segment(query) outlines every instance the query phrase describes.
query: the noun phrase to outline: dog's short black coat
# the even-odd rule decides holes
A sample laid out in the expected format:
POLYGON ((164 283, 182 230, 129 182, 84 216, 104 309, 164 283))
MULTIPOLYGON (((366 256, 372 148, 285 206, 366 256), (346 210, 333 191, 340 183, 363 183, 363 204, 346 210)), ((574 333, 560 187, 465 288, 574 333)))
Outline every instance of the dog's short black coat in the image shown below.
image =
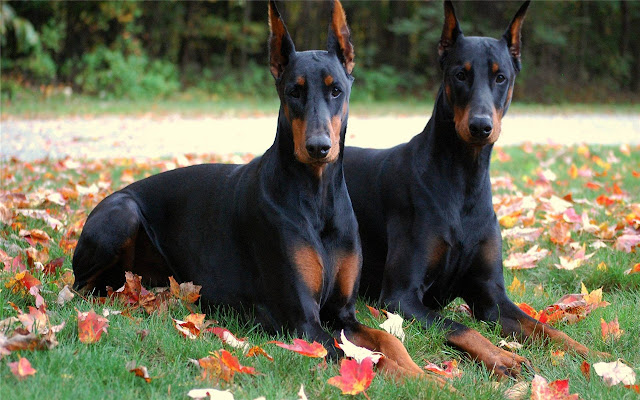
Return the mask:
POLYGON ((342 4, 334 0, 327 51, 296 51, 274 2, 269 2, 270 42, 270 67, 281 102, 275 141, 266 152, 246 165, 207 164, 178 169, 153 176, 132 184, 104 199, 88 217, 73 257, 73 267, 77 288, 104 291, 106 286, 119 287, 124 282, 125 270, 137 273, 150 285, 166 285, 169 277, 202 285, 201 298, 205 306, 229 305, 242 311, 250 309, 267 330, 294 332, 322 342, 335 357, 336 350, 332 336, 323 329, 323 323, 338 332, 343 329, 350 340, 361 346, 386 353, 381 367, 395 373, 413 375, 422 373, 399 340, 384 331, 366 327, 358 322, 354 313, 361 262, 361 251, 356 221, 343 176, 342 155, 348 116, 348 103, 353 79, 354 53, 342 4))
POLYGON ((344 163, 346 181, 360 227, 363 250, 363 273, 360 292, 379 301, 391 310, 397 310, 426 324, 439 323, 446 329, 448 342, 462 349, 500 375, 517 375, 527 361, 522 357, 498 348, 477 332, 439 315, 436 311, 461 296, 470 306, 476 318, 487 321, 499 321, 504 334, 541 335, 557 340, 585 355, 588 349, 562 333, 527 316, 506 295, 503 274, 501 232, 493 209, 489 167, 492 148, 500 133, 501 121, 511 101, 515 79, 520 69, 521 27, 529 2, 523 3, 502 38, 464 37, 450 1, 446 1, 444 25, 439 47, 443 81, 436 100, 432 116, 424 130, 407 143, 385 150, 346 147, 344 163))

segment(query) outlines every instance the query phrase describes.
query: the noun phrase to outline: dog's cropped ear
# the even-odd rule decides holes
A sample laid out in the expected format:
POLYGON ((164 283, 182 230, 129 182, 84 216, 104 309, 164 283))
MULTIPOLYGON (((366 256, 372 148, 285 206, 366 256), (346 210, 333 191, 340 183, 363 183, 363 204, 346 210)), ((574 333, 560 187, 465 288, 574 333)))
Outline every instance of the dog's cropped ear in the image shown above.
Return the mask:
POLYGON ((291 54, 295 52, 295 47, 277 8, 274 0, 269 0, 269 23, 270 31, 269 46, 270 70, 275 79, 279 79, 282 75, 286 66, 288 65, 291 54))
POLYGON ((440 41, 439 43, 438 50, 441 59, 445 54, 455 43, 458 37, 462 32, 459 25, 452 2, 448 0, 444 2, 444 23, 440 41))
POLYGON ((337 55, 345 68, 346 72, 350 75, 355 65, 354 59, 355 55, 352 43, 351 42, 351 34, 346 21, 346 16, 343 8, 339 0, 333 0, 332 14, 328 37, 328 51, 337 55))
POLYGON ((521 54, 521 30, 523 21, 530 2, 531 1, 527 0, 520 8, 517 12, 503 36, 509 48, 515 70, 520 72, 521 66, 520 58, 521 54))

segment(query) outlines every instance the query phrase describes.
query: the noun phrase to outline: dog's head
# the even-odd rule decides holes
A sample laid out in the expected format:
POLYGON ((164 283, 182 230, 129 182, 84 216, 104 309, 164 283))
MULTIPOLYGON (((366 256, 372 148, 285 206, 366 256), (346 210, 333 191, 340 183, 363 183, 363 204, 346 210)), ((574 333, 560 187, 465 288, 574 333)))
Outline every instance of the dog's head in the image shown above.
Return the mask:
POLYGON ((511 102, 515 78, 521 67, 521 28, 529 2, 528 0, 521 6, 506 31, 500 39, 485 37, 465 37, 460 28, 452 3, 445 0, 445 21, 439 45, 440 63, 443 70, 444 80, 443 88, 447 105, 451 108, 457 133, 465 142, 477 146, 495 143, 501 133, 501 121, 511 102))
POLYGON ((327 164, 337 161, 344 144, 344 137, 348 115, 348 103, 353 79, 351 75, 354 65, 354 51, 350 39, 350 31, 346 22, 346 17, 340 1, 334 0, 331 19, 329 26, 328 47, 326 51, 317 50, 297 52, 293 42, 277 9, 274 0, 269 3, 270 38, 269 42, 270 70, 275 79, 277 90, 281 100, 280 118, 284 117, 292 135, 294 155, 297 161, 309 165, 320 177, 327 164))

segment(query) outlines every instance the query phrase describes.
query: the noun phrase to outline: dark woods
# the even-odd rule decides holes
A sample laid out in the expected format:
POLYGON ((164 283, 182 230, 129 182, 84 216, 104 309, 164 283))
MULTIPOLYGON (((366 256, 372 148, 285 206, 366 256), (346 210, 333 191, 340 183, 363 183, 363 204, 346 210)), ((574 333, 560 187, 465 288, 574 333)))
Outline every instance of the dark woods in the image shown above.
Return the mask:
MULTIPOLYGON (((268 96, 272 90, 267 68, 267 48, 266 1, 146 1, 134 2, 95 1, 79 2, 49 1, 9 1, 2 4, 2 63, 3 93, 13 87, 48 85, 70 85, 75 92, 112 97, 165 96, 178 90, 197 90, 208 93, 268 96)), ((546 102, 608 102, 637 101, 640 88, 640 1, 553 1, 535 2, 530 9, 524 29, 523 59, 528 60, 520 75, 516 95, 519 101, 546 102)), ((344 5, 358 50, 357 83, 353 95, 354 100, 383 100, 396 94, 430 100, 438 84, 437 48, 443 12, 441 2, 386 1, 345 1, 344 5)), ((518 6, 512 2, 461 2, 456 4, 463 31, 469 35, 500 36, 505 22, 518 6)), ((291 34, 300 49, 322 48, 326 40, 323 24, 329 12, 329 3, 309 5, 301 2, 288 2, 283 15, 293 28, 291 34)))

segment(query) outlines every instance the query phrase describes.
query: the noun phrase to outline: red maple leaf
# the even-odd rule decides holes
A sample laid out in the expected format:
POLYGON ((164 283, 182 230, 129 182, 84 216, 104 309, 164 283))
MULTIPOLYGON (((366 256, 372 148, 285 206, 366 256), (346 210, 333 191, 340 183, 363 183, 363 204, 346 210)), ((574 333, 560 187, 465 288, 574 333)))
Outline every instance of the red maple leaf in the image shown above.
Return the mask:
POLYGON ((579 398, 578 394, 569 394, 569 383, 568 379, 562 380, 558 380, 548 383, 544 377, 537 375, 536 374, 531 383, 531 400, 578 400, 579 398))
POLYGON ((78 311, 78 332, 79 340, 83 343, 94 343, 100 340, 102 333, 107 331, 109 321, 105 318, 98 315, 92 310, 88 312, 82 312, 78 311))
POLYGON ((373 368, 373 361, 369 358, 364 358, 360 364, 356 360, 350 359, 343 359, 341 362, 340 375, 330 378, 327 382, 331 385, 335 386, 342 390, 342 394, 356 395, 362 393, 368 398, 365 391, 370 385, 375 375, 373 368))
POLYGON ((7 363, 12 373, 20 380, 24 379, 30 375, 34 375, 37 371, 32 367, 30 362, 26 358, 20 357, 18 362, 7 363))
POLYGON ((447 379, 460 377, 462 375, 462 371, 458 368, 458 364, 456 360, 442 362, 443 368, 436 364, 429 362, 423 368, 428 371, 442 376, 447 379))
POLYGON ((291 345, 276 341, 269 342, 277 345, 282 348, 293 351, 308 357, 317 358, 323 358, 327 355, 327 351, 322 344, 315 341, 313 343, 309 343, 302 339, 293 339, 293 345, 291 345))

